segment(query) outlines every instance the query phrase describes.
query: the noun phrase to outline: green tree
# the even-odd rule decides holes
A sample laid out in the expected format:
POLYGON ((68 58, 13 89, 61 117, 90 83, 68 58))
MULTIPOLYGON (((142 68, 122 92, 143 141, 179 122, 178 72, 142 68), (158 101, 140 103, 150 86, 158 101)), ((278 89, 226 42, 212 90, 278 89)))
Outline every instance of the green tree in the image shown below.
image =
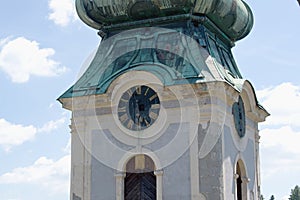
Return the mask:
POLYGON ((260 200, 264 200, 264 199, 263 195, 260 195, 260 200))
POLYGON ((294 189, 291 190, 291 194, 290 195, 289 200, 300 200, 300 189, 298 185, 296 185, 294 189))
POLYGON ((275 200, 275 198, 273 194, 270 198, 270 200, 275 200))

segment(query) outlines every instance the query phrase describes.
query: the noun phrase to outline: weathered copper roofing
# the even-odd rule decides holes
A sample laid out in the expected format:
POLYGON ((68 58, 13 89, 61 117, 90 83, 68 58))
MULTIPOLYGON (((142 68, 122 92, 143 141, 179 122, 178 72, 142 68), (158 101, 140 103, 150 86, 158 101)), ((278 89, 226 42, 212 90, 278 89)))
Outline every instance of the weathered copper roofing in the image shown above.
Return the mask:
POLYGON ((116 0, 112 1, 104 0, 76 0, 76 6, 78 14, 82 21, 88 25, 98 30, 110 26, 123 23, 133 22, 141 20, 165 17, 177 15, 187 14, 191 16, 206 16, 222 31, 233 41, 241 39, 247 35, 251 31, 253 24, 253 15, 248 5, 241 0, 116 0))
MULTIPOLYGON (((151 73, 161 80, 161 83, 166 86, 184 84, 192 84, 217 81, 225 81, 231 84, 235 85, 235 79, 240 79, 242 78, 235 63, 229 46, 219 40, 207 29, 202 25, 194 26, 192 22, 185 22, 169 24, 175 29, 153 27, 134 29, 122 32, 102 41, 93 59, 85 72, 75 84, 59 98, 67 98, 99 94, 104 94, 112 82, 121 75, 130 71, 146 71, 151 73), (175 24, 178 28, 174 28, 175 24)), ((236 87, 237 90, 241 88, 236 87)))

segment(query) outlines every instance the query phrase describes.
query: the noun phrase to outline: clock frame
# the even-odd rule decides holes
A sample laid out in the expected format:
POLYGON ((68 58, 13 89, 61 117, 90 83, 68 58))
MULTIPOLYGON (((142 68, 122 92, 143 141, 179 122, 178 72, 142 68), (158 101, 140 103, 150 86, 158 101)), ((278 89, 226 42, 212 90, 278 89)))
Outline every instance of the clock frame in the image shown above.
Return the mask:
POLYGON ((157 119, 159 115, 160 107, 160 101, 158 95, 152 88, 145 85, 137 85, 132 87, 123 93, 119 101, 117 113, 118 113, 118 118, 122 125, 126 128, 130 130, 137 131, 143 130, 151 126, 157 119))
POLYGON ((239 102, 235 102, 232 107, 232 112, 234 119, 235 127, 237 132, 241 139, 242 138, 245 136, 246 132, 246 121, 245 112, 244 103, 240 95, 238 101, 239 102))

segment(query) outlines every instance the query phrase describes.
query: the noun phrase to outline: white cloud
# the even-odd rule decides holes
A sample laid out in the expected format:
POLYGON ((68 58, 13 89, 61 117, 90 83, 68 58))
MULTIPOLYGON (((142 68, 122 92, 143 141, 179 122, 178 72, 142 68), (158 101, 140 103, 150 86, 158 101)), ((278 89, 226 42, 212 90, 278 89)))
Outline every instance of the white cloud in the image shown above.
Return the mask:
POLYGON ((28 141, 33 140, 37 133, 48 133, 53 131, 57 129, 66 122, 66 118, 64 117, 63 117, 57 120, 52 120, 46 123, 40 128, 38 128, 32 125, 28 125, 28 126, 18 124, 14 124, 5 120, 6 119, 0 119, 0 147, 2 147, 6 152, 10 151, 12 147, 20 145, 28 141))
MULTIPOLYGON (((299 143, 300 139, 300 86, 290 83, 283 83, 277 86, 258 91, 257 94, 260 102, 268 111, 271 115, 263 125, 260 132, 261 138, 260 147, 261 145, 261 154, 262 186, 272 184, 273 191, 268 191, 274 193, 275 197, 283 200, 287 200, 287 196, 283 196, 286 194, 276 194, 276 188, 282 188, 282 185, 290 185, 291 187, 296 184, 299 179, 300 165, 300 147, 299 143)), ((285 188, 288 194, 289 188, 285 188)))
POLYGON ((50 48, 46 48, 42 49, 36 41, 31 41, 22 37, 20 37, 13 40, 3 40, 2 48, 0 52, 0 67, 5 73, 9 75, 13 82, 18 83, 23 83, 29 81, 31 75, 38 76, 48 77, 57 76, 67 71, 67 68, 63 66, 59 63, 49 58, 55 54, 54 50, 50 48))
POLYGON ((267 185, 272 185, 273 190, 269 188, 268 194, 274 194, 276 198, 284 200, 288 199, 284 197, 280 198, 279 197, 289 193, 289 188, 293 187, 297 184, 300 177, 300 147, 299 143, 300 139, 300 131, 294 130, 289 126, 285 126, 278 128, 266 128, 261 131, 261 143, 260 141, 261 149, 261 161, 262 183, 263 188, 267 185), (285 192, 277 191, 277 188, 282 188, 283 185, 285 192), (281 194, 276 193, 278 192, 281 193, 281 194))
POLYGON ((60 26, 66 26, 72 21, 76 19, 78 19, 76 14, 74 2, 73 0, 50 0, 49 3, 49 7, 51 11, 51 12, 49 15, 49 19, 54 21, 54 23, 60 26))
POLYGON ((283 197, 282 200, 289 200, 289 197, 291 196, 287 195, 283 197))
POLYGON ((45 157, 41 157, 35 161, 33 165, 25 167, 16 168, 11 171, 0 176, 0 184, 33 184, 40 185, 44 187, 52 192, 57 193, 68 193, 69 189, 70 164, 71 160, 70 159, 70 155, 67 155, 56 161, 49 159, 45 157))
POLYGON ((56 120, 52 120, 43 125, 42 127, 38 129, 38 132, 50 132, 56 129, 60 126, 64 124, 66 122, 66 118, 64 116, 63 118, 56 120))
POLYGON ((285 126, 277 129, 267 128, 263 129, 260 133, 261 137, 261 148, 264 160, 261 162, 265 164, 262 170, 263 172, 263 176, 266 178, 274 176, 279 173, 290 173, 291 171, 298 172, 300 171, 300 147, 299 143, 300 139, 300 132, 294 131, 290 126, 285 126))
POLYGON ((290 153, 299 154, 299 158, 300 156, 300 147, 299 143, 300 139, 300 132, 295 131, 289 126, 285 126, 277 129, 267 128, 264 129, 260 131, 261 137, 261 147, 264 148, 268 148, 275 147, 284 151, 288 153, 290 153))
POLYGON ((12 146, 15 146, 23 144, 24 142, 32 140, 35 136, 37 132, 37 128, 31 125, 29 126, 20 125, 16 124, 13 124, 9 122, 4 119, 0 119, 0 146, 2 146, 6 152, 10 150, 12 146))
POLYGON ((8 38, 0 39, 0 47, 1 47, 5 44, 10 40, 9 36, 8 38))
POLYGON ((263 125, 288 125, 300 127, 300 86, 294 85, 291 83, 283 83, 275 87, 271 87, 257 92, 258 97, 261 103, 272 115, 266 119, 268 120, 263 125))

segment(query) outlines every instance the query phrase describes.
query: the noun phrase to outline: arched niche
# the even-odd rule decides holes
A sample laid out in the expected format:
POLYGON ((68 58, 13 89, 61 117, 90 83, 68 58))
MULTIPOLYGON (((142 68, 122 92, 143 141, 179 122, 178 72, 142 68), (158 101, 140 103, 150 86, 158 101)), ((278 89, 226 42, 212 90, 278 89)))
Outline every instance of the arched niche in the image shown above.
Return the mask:
POLYGON ((154 173, 155 167, 153 160, 148 156, 143 154, 141 154, 133 157, 127 162, 126 167, 126 175, 124 179, 124 200, 133 200, 135 199, 140 200, 144 200, 149 199, 156 200, 157 187, 156 184, 156 177, 154 173))
POLYGON ((247 185, 249 181, 248 177, 247 176, 246 169, 243 161, 241 160, 242 159, 238 160, 236 164, 235 172, 236 184, 235 182, 236 188, 236 200, 247 200, 248 186, 247 185))
POLYGON ((154 155, 138 154, 129 157, 125 156, 121 161, 123 167, 121 167, 122 171, 119 171, 115 174, 116 178, 116 200, 140 200, 147 199, 162 200, 162 181, 163 171, 159 168, 160 164, 159 162, 157 163, 156 157, 151 157, 154 155))

